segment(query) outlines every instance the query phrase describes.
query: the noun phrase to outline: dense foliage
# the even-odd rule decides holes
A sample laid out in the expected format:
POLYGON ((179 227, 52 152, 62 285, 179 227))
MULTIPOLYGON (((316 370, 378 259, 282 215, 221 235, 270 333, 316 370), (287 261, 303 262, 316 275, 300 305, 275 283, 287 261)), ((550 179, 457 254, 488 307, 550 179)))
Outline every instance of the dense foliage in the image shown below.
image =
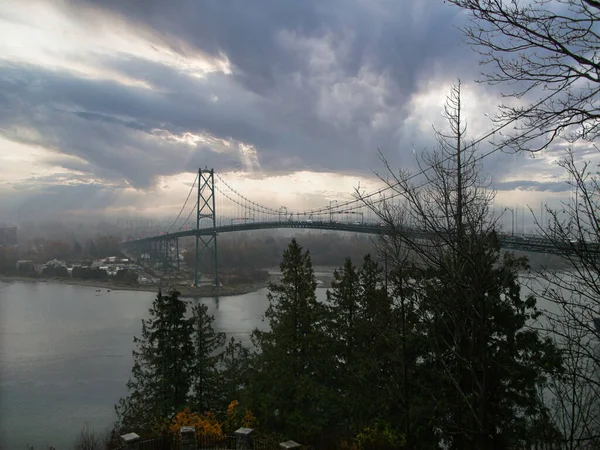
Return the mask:
MULTIPOLYGON (((314 279, 309 256, 294 240, 284 254, 282 283, 270 287, 270 305, 266 316, 271 326, 270 332, 254 332, 258 351, 247 396, 263 425, 282 433, 329 445, 333 442, 373 440, 373 430, 381 430, 380 440, 387 434, 390 448, 398 448, 399 442, 407 448, 440 448, 444 442, 455 448, 515 448, 554 436, 548 420, 548 413, 538 394, 548 375, 560 369, 560 357, 552 342, 528 327, 527 323, 538 316, 533 296, 522 297, 517 276, 526 263, 509 255, 501 256, 495 236, 489 236, 471 255, 473 260, 461 262, 462 274, 429 268, 405 267, 405 274, 386 274, 381 266, 368 255, 359 269, 348 260, 336 274, 325 305, 316 301, 314 279)), ((386 444, 378 440, 375 448, 383 448, 386 444)))
POLYGON ((303 252, 294 239, 284 253, 282 265, 282 283, 269 285, 269 306, 265 314, 270 326, 270 331, 254 331, 253 340, 259 350, 254 363, 254 371, 249 385, 252 396, 252 409, 258 412, 260 422, 276 430, 284 430, 296 435, 316 432, 327 425, 330 405, 327 397, 329 393, 322 382, 327 367, 323 362, 327 345, 323 328, 324 307, 317 301, 315 292, 317 284, 308 252, 303 252))
POLYGON ((125 429, 134 427, 143 431, 149 431, 155 428, 163 418, 170 418, 187 405, 189 392, 192 382, 192 355, 194 350, 192 338, 193 322, 185 316, 187 306, 185 302, 179 299, 179 293, 174 291, 164 296, 160 290, 150 310, 151 318, 142 321, 141 338, 134 338, 137 348, 133 353, 134 364, 132 370, 132 376, 127 385, 129 396, 120 400, 116 408, 119 428, 125 429))
POLYGON ((167 295, 159 292, 150 309, 150 318, 142 321, 141 336, 133 338, 136 345, 132 375, 127 385, 130 394, 116 405, 118 420, 115 426, 115 433, 134 431, 144 435, 169 432, 179 422, 202 420, 203 428, 216 430, 217 420, 224 418, 231 395, 239 393, 239 387, 247 376, 245 370, 240 370, 242 365, 247 366, 248 350, 233 338, 224 350, 225 335, 214 330, 212 326, 215 317, 208 314, 207 306, 200 303, 188 308, 188 302, 181 300, 179 291, 173 290, 167 295))
MULTIPOLYGON (((526 325, 538 316, 533 296, 522 297, 517 275, 525 267, 525 261, 500 252, 494 235, 473 245, 472 260, 461 261, 462 272, 438 270, 411 265, 388 272, 369 255, 358 268, 348 259, 336 273, 325 303, 316 300, 316 282, 309 254, 293 239, 283 256, 281 282, 269 285, 269 306, 265 315, 270 330, 253 332, 254 354, 232 338, 226 345, 224 335, 214 331, 205 305, 191 307, 191 318, 186 315, 187 306, 176 292, 157 296, 137 343, 129 396, 118 404, 119 430, 150 434, 170 430, 189 423, 218 436, 242 422, 323 448, 440 448, 444 442, 454 448, 516 448, 555 437, 547 411, 538 394, 548 375, 560 370, 560 358, 553 343, 526 325), (486 434, 480 432, 484 420, 486 434)), ((448 265, 459 261, 449 252, 448 265)))
POLYGON ((43 268, 41 274, 44 277, 50 277, 55 278, 53 277, 62 278, 66 278, 70 277, 66 267, 62 266, 49 266, 43 268))
POLYGON ((203 304, 198 304, 193 307, 193 333, 194 351, 191 359, 192 369, 192 390, 190 401, 196 411, 218 411, 223 408, 223 403, 230 399, 221 399, 219 363, 222 357, 221 350, 225 342, 226 337, 224 333, 216 333, 212 327, 214 316, 209 316, 207 306, 203 304))
POLYGON ((139 275, 132 270, 126 269, 119 269, 114 277, 114 281, 119 282, 130 285, 136 285, 138 282, 139 275))

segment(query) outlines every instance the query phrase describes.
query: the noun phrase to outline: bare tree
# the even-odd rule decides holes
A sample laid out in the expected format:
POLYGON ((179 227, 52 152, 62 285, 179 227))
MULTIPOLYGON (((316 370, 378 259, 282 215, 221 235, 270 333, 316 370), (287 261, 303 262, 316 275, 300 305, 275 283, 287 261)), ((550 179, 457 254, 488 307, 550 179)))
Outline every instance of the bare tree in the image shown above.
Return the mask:
POLYGON ((389 257, 392 273, 406 271, 408 253, 412 262, 408 276, 400 276, 402 295, 395 291, 397 309, 402 309, 404 298, 410 298, 412 308, 418 317, 418 332, 409 337, 411 342, 417 340, 418 364, 414 367, 412 401, 417 406, 411 414, 415 422, 434 424, 429 430, 451 449, 507 448, 535 442, 542 426, 548 425, 548 416, 536 393, 548 372, 559 366, 559 359, 552 342, 526 326, 529 319, 537 316, 533 297, 521 298, 517 271, 526 268, 525 261, 500 252, 499 242, 495 234, 495 217, 491 210, 494 192, 489 189, 490 180, 481 174, 475 146, 466 141, 466 122, 462 114, 460 82, 451 89, 444 111, 449 131, 435 130, 438 141, 438 149, 418 159, 422 181, 404 170, 396 174, 383 158, 388 175, 380 178, 389 188, 390 195, 382 200, 358 195, 386 224, 390 233, 380 242, 389 257))
POLYGON ((563 202, 561 208, 546 208, 549 219, 547 224, 536 222, 543 235, 550 241, 557 252, 570 263, 572 269, 567 275, 557 271, 544 271, 544 275, 553 287, 578 296, 582 300, 572 312, 573 306, 569 305, 569 313, 580 327, 600 340, 600 333, 593 321, 600 315, 600 181, 598 169, 599 165, 586 160, 578 164, 571 149, 560 164, 568 174, 573 191, 572 198, 563 202))
POLYGON ((416 257, 423 258, 422 263, 440 263, 439 258, 445 258, 447 246, 462 251, 457 245, 466 235, 485 234, 491 232, 495 226, 490 207, 495 194, 489 187, 489 180, 481 175, 479 160, 476 155, 476 147, 466 140, 466 120, 462 117, 461 86, 460 80, 451 90, 443 112, 451 130, 447 132, 434 129, 438 145, 438 151, 426 153, 416 161, 423 178, 418 180, 407 171, 395 172, 380 153, 387 174, 378 178, 391 188, 392 194, 383 200, 364 197, 357 193, 384 223, 395 231, 387 241, 394 244, 395 252, 402 248, 412 251, 416 257), (420 231, 419 235, 403 233, 406 227, 420 231))
MULTIPOLYGON (((484 81, 511 86, 511 91, 505 93, 518 99, 512 106, 504 106, 496 119, 501 124, 514 124, 514 132, 503 143, 518 150, 536 151, 546 149, 565 140, 572 143, 580 141, 593 143, 582 152, 598 156, 598 148, 592 144, 598 139, 600 130, 600 35, 597 30, 600 20, 600 0, 533 0, 526 2, 514 0, 449 0, 470 13, 472 23, 464 29, 468 41, 480 51, 483 63, 491 69, 485 75, 484 81), (523 105, 524 98, 535 99, 523 105)), ((569 448, 579 448, 584 445, 598 445, 596 438, 600 433, 592 398, 599 398, 600 388, 598 346, 600 335, 600 261, 598 256, 600 237, 600 190, 597 168, 592 162, 577 162, 581 159, 569 150, 561 163, 573 183, 574 197, 560 207, 547 210, 550 223, 539 223, 539 228, 571 266, 569 271, 543 270, 538 274, 544 283, 540 292, 552 303, 551 328, 562 348, 568 375, 554 381, 555 417, 566 438, 569 448)))
POLYGON ((553 398, 557 423, 562 429, 570 448, 588 448, 584 445, 600 445, 600 331, 598 325, 600 310, 600 182, 597 165, 587 161, 578 163, 570 150, 560 163, 569 176, 574 195, 559 208, 547 208, 548 224, 538 223, 538 228, 563 258, 569 262, 570 270, 559 270, 543 268, 537 274, 542 283, 539 292, 549 303, 551 331, 555 334, 563 352, 567 373, 553 382, 553 398))
POLYGON ((518 101, 519 106, 504 106, 496 120, 502 123, 513 122, 515 133, 506 142, 514 148, 535 151, 548 148, 557 137, 595 141, 600 130, 600 107, 598 95, 600 91, 600 35, 597 30, 600 19, 600 0, 532 0, 527 2, 515 0, 448 0, 471 13, 471 25, 463 28, 468 40, 482 54, 482 63, 491 66, 491 70, 485 74, 485 80, 493 84, 507 84, 514 90, 505 94, 520 99, 531 93, 542 99, 525 105, 518 101))
POLYGON ((593 448, 597 448, 600 443, 600 406, 596 364, 582 349, 591 346, 590 337, 583 329, 571 326, 568 321, 560 320, 551 320, 551 329, 562 352, 564 365, 564 371, 553 378, 548 386, 548 391, 544 393, 546 400, 550 405, 551 418, 563 435, 563 448, 569 450, 593 448))

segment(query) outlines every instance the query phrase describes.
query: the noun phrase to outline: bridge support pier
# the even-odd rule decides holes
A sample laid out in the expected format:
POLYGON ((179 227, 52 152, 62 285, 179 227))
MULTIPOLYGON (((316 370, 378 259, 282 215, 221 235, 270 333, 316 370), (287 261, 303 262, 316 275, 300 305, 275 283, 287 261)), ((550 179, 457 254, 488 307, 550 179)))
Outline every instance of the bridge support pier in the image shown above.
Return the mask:
POLYGON ((214 277, 215 286, 219 288, 218 253, 216 226, 215 192, 214 181, 214 169, 199 169, 198 176, 197 209, 195 258, 194 279, 194 286, 198 286, 201 275, 211 273, 214 277), (213 229, 212 234, 208 235, 200 235, 203 223, 207 223, 208 227, 213 229))
POLYGON ((166 238, 160 241, 158 250, 159 259, 162 263, 163 270, 169 274, 176 274, 179 270, 179 259, 178 238, 177 237, 173 238, 166 238))
POLYGON ((175 275, 179 270, 179 257, 178 238, 162 237, 156 240, 145 242, 140 246, 136 256, 139 264, 143 266, 146 265, 151 268, 161 270, 167 275, 175 275))

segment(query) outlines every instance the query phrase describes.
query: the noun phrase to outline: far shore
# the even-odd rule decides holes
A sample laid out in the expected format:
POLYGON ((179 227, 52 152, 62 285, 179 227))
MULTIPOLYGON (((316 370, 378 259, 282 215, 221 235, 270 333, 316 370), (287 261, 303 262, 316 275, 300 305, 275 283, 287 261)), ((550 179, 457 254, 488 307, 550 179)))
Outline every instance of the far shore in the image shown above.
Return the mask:
MULTIPOLYGON (((241 284, 225 285, 218 288, 212 285, 205 284, 198 287, 184 284, 180 281, 174 283, 166 281, 161 284, 147 285, 131 285, 116 283, 112 280, 105 281, 76 279, 71 278, 29 277, 14 275, 0 274, 0 281, 11 282, 17 281, 31 283, 55 283, 82 286, 113 291, 135 291, 156 293, 160 288, 167 290, 174 287, 181 293, 182 297, 202 298, 207 297, 218 297, 242 295, 257 291, 267 287, 270 281, 276 282, 280 281, 281 273, 277 267, 263 269, 269 272, 269 280, 241 284)), ((337 268, 330 266, 315 266, 315 273, 319 280, 318 287, 330 287, 333 277, 333 271, 337 268)))
POLYGON ((167 283, 152 285, 131 285, 121 284, 110 281, 83 280, 68 278, 37 278, 18 276, 13 276, 0 274, 0 281, 4 281, 8 282, 15 281, 34 283, 56 283, 89 287, 109 290, 114 291, 132 291, 151 292, 156 293, 160 288, 164 289, 175 288, 180 292, 183 297, 204 297, 227 296, 241 295, 257 291, 268 286, 268 282, 257 282, 240 285, 224 286, 218 288, 211 285, 204 285, 197 287, 180 284, 167 283))

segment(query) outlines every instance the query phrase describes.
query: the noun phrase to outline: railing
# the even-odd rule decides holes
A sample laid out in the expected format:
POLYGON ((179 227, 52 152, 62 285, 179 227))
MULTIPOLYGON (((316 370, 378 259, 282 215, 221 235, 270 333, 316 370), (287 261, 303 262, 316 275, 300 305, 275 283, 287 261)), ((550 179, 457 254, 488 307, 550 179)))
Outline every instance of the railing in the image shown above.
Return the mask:
MULTIPOLYGON (((161 437, 151 439, 143 440, 136 442, 137 446, 132 446, 130 447, 139 450, 181 450, 189 448, 183 445, 181 439, 178 437, 161 437)), ((229 435, 227 436, 198 436, 194 447, 199 450, 202 449, 236 449, 236 435, 229 435)), ((126 446, 120 448, 126 450, 130 448, 126 446)), ((278 449, 277 445, 271 448, 278 449)))
POLYGON ((245 428, 241 428, 234 434, 225 436, 203 435, 196 435, 192 427, 182 427, 181 434, 174 436, 165 436, 151 439, 141 440, 137 434, 131 433, 121 436, 123 444, 118 450, 198 450, 203 449, 226 450, 279 450, 283 448, 292 449, 300 449, 304 447, 292 441, 288 441, 284 443, 280 443, 267 437, 254 434, 252 429, 245 428))
MULTIPOLYGON (((194 427, 182 427, 179 434, 144 440, 140 440, 138 434, 132 433, 121 436, 123 445, 116 450, 199 450, 203 449, 226 450, 276 450, 285 449, 296 450, 308 448, 290 440, 281 443, 269 436, 255 434, 253 429, 247 428, 240 428, 233 434, 224 436, 206 435, 196 435, 194 427)), ((568 447, 567 441, 552 443, 536 443, 524 450, 562 450, 568 447)), ((333 448, 343 448, 334 442, 340 442, 344 439, 327 439, 308 447, 310 449, 333 448)), ((579 440, 577 448, 583 450, 599 449, 596 437, 588 439, 579 440)))
MULTIPOLYGON (((280 450, 283 448, 289 448, 300 449, 305 447, 300 446, 296 447, 285 447, 275 441, 258 437, 252 438, 249 442, 240 444, 239 436, 233 435, 219 437, 215 436, 198 436, 195 446, 191 447, 182 443, 181 439, 175 437, 155 438, 136 442, 137 446, 122 446, 117 450, 127 450, 131 449, 142 450, 188 450, 192 449, 199 450, 235 450, 240 449, 247 450, 251 449, 256 450, 280 450)), ((562 450, 566 448, 565 444, 535 444, 527 450, 562 450)), ((585 445, 577 448, 586 449, 595 449, 598 447, 585 445)))

